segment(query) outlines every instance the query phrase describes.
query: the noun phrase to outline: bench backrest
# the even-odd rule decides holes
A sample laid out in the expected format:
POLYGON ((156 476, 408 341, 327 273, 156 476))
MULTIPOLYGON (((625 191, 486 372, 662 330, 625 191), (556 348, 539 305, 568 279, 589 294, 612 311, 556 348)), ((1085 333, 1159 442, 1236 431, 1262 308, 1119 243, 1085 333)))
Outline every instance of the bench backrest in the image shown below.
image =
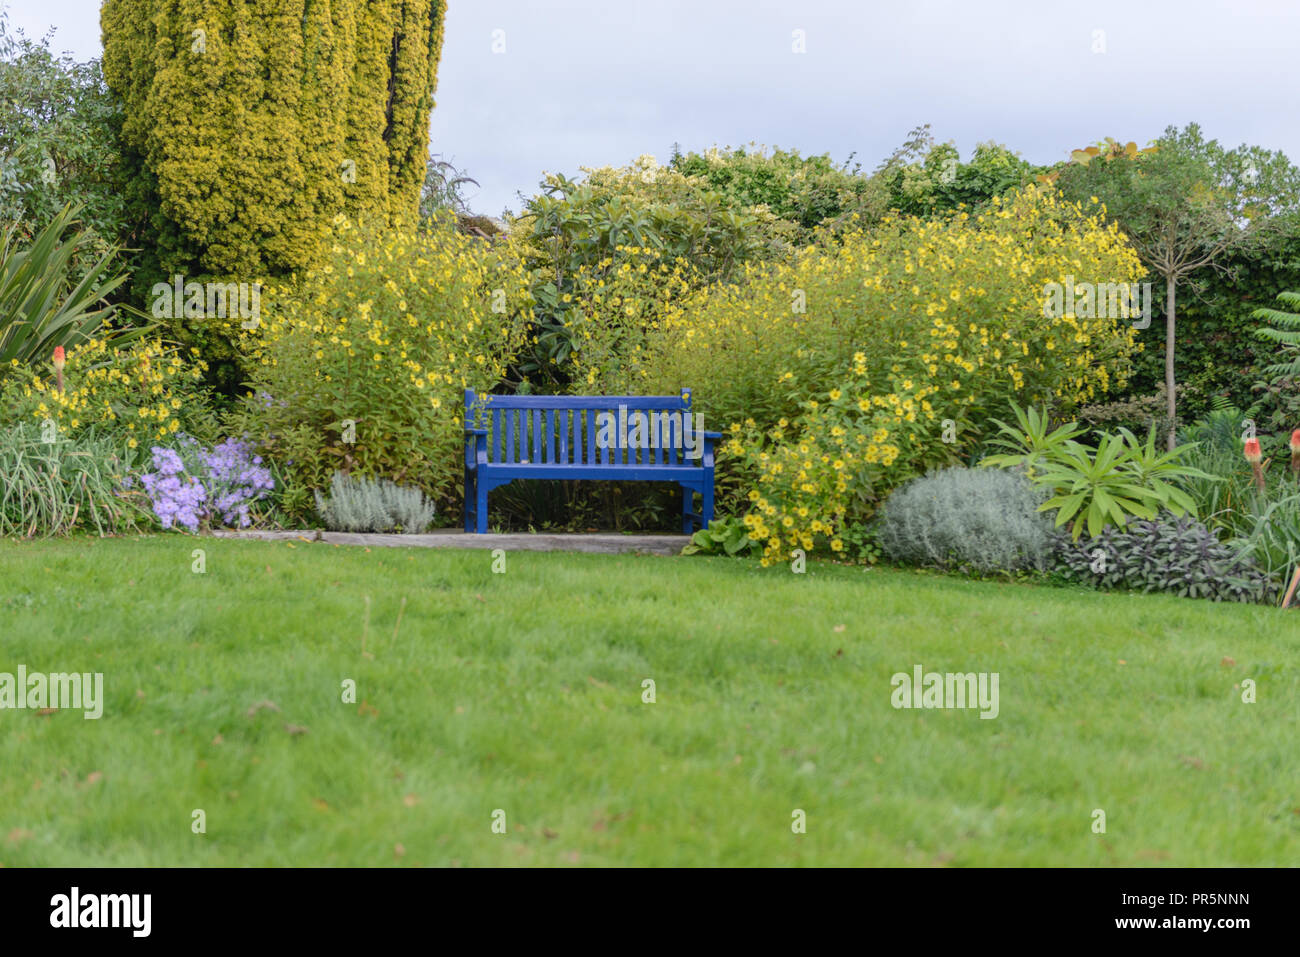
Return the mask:
POLYGON ((704 439, 703 428, 695 428, 698 420, 692 417, 690 389, 677 396, 597 396, 477 395, 472 389, 465 392, 465 426, 486 429, 488 462, 496 464, 603 465, 667 466, 697 464, 704 439))

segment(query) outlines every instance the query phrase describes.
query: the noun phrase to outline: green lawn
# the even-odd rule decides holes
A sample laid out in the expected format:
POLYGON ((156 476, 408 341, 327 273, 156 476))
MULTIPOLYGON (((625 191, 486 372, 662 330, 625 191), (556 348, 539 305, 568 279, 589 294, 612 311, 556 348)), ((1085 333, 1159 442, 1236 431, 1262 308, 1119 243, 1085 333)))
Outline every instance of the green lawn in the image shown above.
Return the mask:
POLYGON ((890 570, 810 566, 806 575, 724 559, 512 553, 500 575, 486 551, 376 549, 167 537, 0 544, 0 672, 103 671, 106 703, 100 721, 69 711, 0 710, 0 865, 1300 865, 1299 668, 1298 616, 1267 608, 990 583, 890 570), (999 673, 1000 715, 987 721, 974 710, 894 710, 890 677, 920 664, 928 671, 999 673), (1258 703, 1242 704, 1238 683, 1256 679, 1258 703), (192 572, 193 548, 206 549, 206 573, 192 572), (357 704, 341 702, 344 679, 356 681, 357 704), (1093 834, 1093 809, 1106 811, 1106 834, 1093 834), (206 834, 191 832, 193 810, 206 812, 206 834), (791 833, 794 810, 806 812, 806 834, 791 833), (508 834, 493 833, 494 810, 504 809, 508 834), (656 703, 642 703, 645 678, 656 681, 656 703))

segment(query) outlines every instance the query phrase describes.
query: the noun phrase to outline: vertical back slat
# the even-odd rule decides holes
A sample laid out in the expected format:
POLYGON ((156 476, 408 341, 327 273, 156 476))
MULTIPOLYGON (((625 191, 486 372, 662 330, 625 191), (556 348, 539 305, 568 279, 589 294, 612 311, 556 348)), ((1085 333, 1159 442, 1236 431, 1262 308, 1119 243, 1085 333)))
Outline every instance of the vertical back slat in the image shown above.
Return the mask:
POLYGON ((562 464, 568 464, 569 410, 560 410, 560 421, 558 441, 559 441, 559 462, 562 464))
POLYGON ((612 409, 609 414, 612 416, 612 427, 610 428, 611 438, 609 442, 609 453, 607 459, 607 464, 621 464, 622 448, 622 437, 619 431, 619 425, 617 409, 612 409))
POLYGON ((589 409, 585 411, 586 425, 586 464, 596 464, 595 431, 595 410, 589 409))
POLYGON ((491 462, 496 463, 501 462, 501 444, 503 440, 502 433, 502 410, 498 408, 492 410, 492 434, 490 444, 491 462))

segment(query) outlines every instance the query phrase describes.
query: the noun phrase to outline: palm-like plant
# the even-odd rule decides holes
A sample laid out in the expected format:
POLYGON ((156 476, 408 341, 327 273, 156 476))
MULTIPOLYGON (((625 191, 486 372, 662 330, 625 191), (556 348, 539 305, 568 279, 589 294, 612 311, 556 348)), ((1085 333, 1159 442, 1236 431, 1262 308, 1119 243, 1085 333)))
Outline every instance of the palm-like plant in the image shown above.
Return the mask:
POLYGON ((77 208, 65 207, 49 224, 24 245, 17 222, 6 228, 0 248, 0 367, 15 359, 25 363, 48 360, 56 346, 69 348, 90 338, 118 311, 118 306, 104 303, 107 296, 127 279, 125 271, 109 275, 109 265, 119 251, 113 247, 80 277, 72 275, 72 262, 77 252, 94 237, 84 229, 73 229, 77 208))
POLYGON ((1012 408, 1017 421, 1016 427, 997 419, 992 420, 999 428, 999 435, 990 440, 990 445, 1006 451, 981 459, 980 466, 1010 468, 1023 467, 1031 478, 1035 476, 1036 469, 1046 463, 1061 451, 1085 430, 1072 421, 1049 432, 1049 420, 1045 414, 1041 414, 1032 406, 1026 410, 1013 403, 1012 408))
POLYGON ((1128 466, 1131 453, 1122 435, 1106 435, 1101 438, 1095 455, 1085 446, 1071 441, 1049 461, 1044 471, 1034 477, 1035 483, 1055 489, 1057 494, 1043 503, 1039 510, 1058 509, 1056 527, 1072 521, 1072 538, 1077 540, 1086 526, 1089 537, 1096 537, 1108 523, 1124 527, 1129 517, 1154 518, 1158 510, 1158 502, 1150 489, 1143 486, 1128 466))
POLYGON ((1100 433, 1096 451, 1074 440, 1084 431, 1073 421, 1049 432, 1047 418, 1031 407, 1027 411, 1013 405, 1018 427, 998 421, 1001 435, 991 443, 1008 451, 982 459, 981 466, 1025 468, 1031 481, 1053 494, 1040 508, 1041 512, 1056 509, 1056 527, 1071 523, 1072 536, 1076 541, 1085 530, 1093 538, 1107 525, 1125 526, 1131 517, 1152 519, 1163 509, 1179 517, 1196 514, 1196 501, 1181 485, 1190 480, 1219 481, 1216 477, 1181 461, 1197 447, 1193 442, 1167 452, 1157 451, 1154 426, 1144 442, 1124 427, 1113 434, 1100 433))
POLYGON ((1122 427, 1117 429, 1127 448, 1126 467, 1142 486, 1149 489, 1163 507, 1179 518, 1188 513, 1195 517, 1196 501, 1179 483, 1194 479, 1216 482, 1222 480, 1217 477, 1181 461, 1196 449, 1196 443, 1180 444, 1170 451, 1157 451, 1155 429, 1153 425, 1145 442, 1140 441, 1130 430, 1122 427))

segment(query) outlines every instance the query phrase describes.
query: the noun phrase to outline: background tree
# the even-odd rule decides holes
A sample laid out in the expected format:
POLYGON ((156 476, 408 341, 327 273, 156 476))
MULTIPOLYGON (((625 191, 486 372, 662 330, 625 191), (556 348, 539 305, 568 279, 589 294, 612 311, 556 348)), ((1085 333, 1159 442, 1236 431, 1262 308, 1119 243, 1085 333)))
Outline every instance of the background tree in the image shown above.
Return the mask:
MULTIPOLYGON (((1057 183, 1067 197, 1085 205, 1100 199, 1110 217, 1122 228, 1145 265, 1164 280, 1165 330, 1165 382, 1169 448, 1174 448, 1177 411, 1175 360, 1178 287, 1205 268, 1222 269, 1231 256, 1259 245, 1278 232, 1293 227, 1300 200, 1300 172, 1282 153, 1245 145, 1229 151, 1213 140, 1206 141, 1195 123, 1181 131, 1170 126, 1151 152, 1119 147, 1112 143, 1094 155, 1079 158, 1055 171, 1057 183)), ((1096 281, 1111 281, 1110 277, 1096 277, 1096 281)))
POLYGON ((1007 147, 990 141, 977 144, 968 163, 961 162, 959 150, 952 142, 935 144, 927 125, 912 131, 905 145, 881 166, 876 175, 887 187, 889 207, 907 215, 938 216, 948 214, 960 207, 979 209, 985 207, 992 198, 1031 181, 1041 168, 1032 166, 1007 147))
POLYGON ((118 157, 116 130, 120 122, 120 107, 105 86, 97 60, 79 64, 66 55, 52 54, 47 37, 37 40, 7 34, 6 14, 0 10, 0 219, 15 224, 18 238, 29 239, 44 228, 66 207, 78 207, 78 221, 85 231, 84 242, 78 244, 71 264, 74 271, 91 268, 123 236, 125 221, 123 196, 124 176, 118 157))

